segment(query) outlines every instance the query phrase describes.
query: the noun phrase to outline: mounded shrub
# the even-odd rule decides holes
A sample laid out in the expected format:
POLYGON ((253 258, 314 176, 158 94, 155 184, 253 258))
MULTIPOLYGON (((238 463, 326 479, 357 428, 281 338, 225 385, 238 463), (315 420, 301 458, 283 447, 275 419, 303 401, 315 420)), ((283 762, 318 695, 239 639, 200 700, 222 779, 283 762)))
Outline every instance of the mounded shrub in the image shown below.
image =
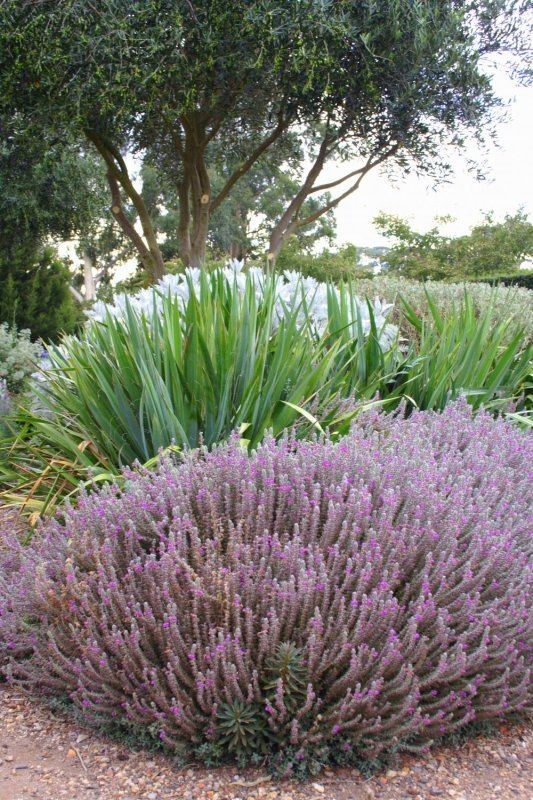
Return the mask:
POLYGON ((340 442, 268 441, 248 455, 236 438, 210 452, 195 451, 179 466, 165 459, 155 473, 126 470, 123 484, 85 495, 59 519, 45 524, 28 548, 7 530, 0 576, 0 643, 5 673, 32 691, 67 697, 87 716, 151 735, 177 751, 190 748, 199 756, 271 757, 275 761, 305 766, 312 760, 353 759, 399 748, 425 747, 433 740, 470 722, 530 707, 533 695, 528 664, 532 645, 531 562, 532 436, 482 412, 473 419, 462 401, 440 413, 418 412, 407 418, 369 414, 340 442))
POLYGON ((495 276, 493 277, 489 276, 485 278, 480 278, 479 280, 499 286, 512 287, 519 287, 530 290, 533 289, 533 271, 521 273, 519 272, 509 275, 495 276))

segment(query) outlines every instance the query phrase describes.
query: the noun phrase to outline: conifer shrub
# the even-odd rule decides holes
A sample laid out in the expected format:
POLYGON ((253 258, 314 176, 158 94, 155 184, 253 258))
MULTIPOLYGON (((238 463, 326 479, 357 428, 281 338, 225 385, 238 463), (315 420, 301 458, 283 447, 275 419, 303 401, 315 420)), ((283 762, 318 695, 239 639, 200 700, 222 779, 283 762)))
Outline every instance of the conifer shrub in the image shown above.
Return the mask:
POLYGON ((533 695, 529 667, 533 637, 531 590, 531 518, 533 446, 531 435, 481 411, 474 417, 462 401, 439 412, 416 412, 408 418, 368 413, 341 441, 268 440, 249 454, 236 437, 209 452, 196 450, 178 464, 164 459, 156 471, 125 470, 122 483, 87 494, 55 520, 44 524, 28 547, 7 529, 0 564, 0 661, 8 678, 37 693, 68 698, 87 718, 154 737, 176 752, 191 751, 211 764, 218 758, 289 760, 300 770, 330 760, 355 761, 399 749, 425 748, 435 739, 471 723, 530 708, 533 695))

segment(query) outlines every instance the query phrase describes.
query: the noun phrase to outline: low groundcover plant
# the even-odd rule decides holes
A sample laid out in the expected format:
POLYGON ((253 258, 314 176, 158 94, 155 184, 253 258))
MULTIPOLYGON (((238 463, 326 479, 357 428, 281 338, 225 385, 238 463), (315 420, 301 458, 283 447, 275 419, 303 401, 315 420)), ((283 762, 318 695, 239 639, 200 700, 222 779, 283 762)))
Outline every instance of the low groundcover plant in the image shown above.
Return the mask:
POLYGON ((193 451, 179 464, 164 459, 156 471, 126 470, 123 487, 109 486, 81 497, 76 507, 65 507, 62 517, 44 524, 28 547, 6 529, 0 571, 0 662, 6 675, 31 691, 68 698, 85 716, 153 735, 169 748, 213 760, 216 755, 280 761, 289 757, 303 768, 320 750, 322 759, 351 761, 398 749, 420 748, 470 722, 530 708, 533 693, 528 666, 532 643, 531 576, 531 514, 533 443, 531 435, 483 412, 473 417, 465 402, 457 402, 441 413, 416 411, 410 418, 368 412, 341 441, 267 440, 249 454, 236 437, 210 451, 193 451))

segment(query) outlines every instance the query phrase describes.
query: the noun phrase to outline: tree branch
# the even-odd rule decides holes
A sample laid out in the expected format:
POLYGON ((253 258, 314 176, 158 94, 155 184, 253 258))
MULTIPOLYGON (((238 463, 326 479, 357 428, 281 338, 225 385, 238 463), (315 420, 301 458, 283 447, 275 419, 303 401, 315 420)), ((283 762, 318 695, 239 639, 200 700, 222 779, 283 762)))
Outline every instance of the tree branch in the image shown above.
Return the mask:
POLYGON ((112 205, 111 210, 115 219, 125 234, 132 242, 138 251, 144 266, 151 271, 151 255, 149 250, 142 238, 124 212, 120 192, 118 180, 114 172, 108 169, 107 176, 108 183, 110 187, 112 199, 112 205))
POLYGON ((364 166, 347 174, 343 177, 333 181, 316 186, 311 189, 308 194, 310 194, 328 190, 335 187, 358 174, 360 174, 364 170, 364 166))
POLYGON ((113 206, 119 209, 114 215, 124 231, 138 250, 145 265, 156 280, 160 279, 165 273, 164 263, 148 210, 140 193, 136 190, 130 177, 125 161, 118 149, 95 131, 85 129, 85 135, 95 146, 107 165, 108 169, 107 177, 112 192, 113 206), (119 183, 131 201, 138 214, 147 244, 141 238, 124 214, 118 188, 119 183), (113 196, 115 182, 118 193, 118 204, 116 194, 113 196), (143 246, 144 250, 139 249, 139 241, 143 246), (118 217, 117 213, 122 214, 124 218, 118 217))
POLYGON ((68 286, 69 290, 71 294, 78 303, 82 304, 85 300, 83 296, 74 286, 70 285, 68 286))
POLYGON ((240 166, 234 172, 220 191, 213 200, 211 204, 211 211, 216 210, 227 196, 238 180, 246 174, 260 157, 282 134, 288 128, 288 123, 280 119, 278 123, 269 136, 264 139, 263 141, 240 166))
MULTIPOLYGON (((344 192, 321 208, 301 220, 295 220, 295 227, 302 227, 311 223, 330 210, 336 207, 339 203, 358 189, 365 175, 392 155, 399 149, 400 145, 396 144, 378 158, 373 161, 371 156, 364 166, 358 170, 354 171, 353 175, 358 174, 359 176, 355 183, 344 192)), ((338 182, 342 182, 346 179, 344 179, 338 182)))
POLYGON ((328 140, 326 135, 321 144, 318 153, 313 164, 308 172, 304 182, 292 200, 276 225, 272 234, 275 239, 282 240, 312 189, 314 183, 321 171, 327 156, 328 144, 328 140))

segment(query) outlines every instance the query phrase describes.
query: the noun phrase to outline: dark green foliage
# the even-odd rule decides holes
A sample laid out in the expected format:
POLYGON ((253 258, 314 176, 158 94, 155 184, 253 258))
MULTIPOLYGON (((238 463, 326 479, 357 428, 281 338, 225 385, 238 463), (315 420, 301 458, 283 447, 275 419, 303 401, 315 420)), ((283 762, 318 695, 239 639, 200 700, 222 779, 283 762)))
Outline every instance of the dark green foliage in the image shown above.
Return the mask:
POLYGON ((305 700, 308 681, 308 677, 302 661, 302 652, 291 641, 279 645, 275 653, 265 662, 264 677, 261 686, 264 697, 264 703, 237 701, 223 704, 217 713, 217 729, 224 751, 248 761, 253 755, 272 753, 278 743, 281 747, 284 737, 271 731, 267 720, 272 707, 280 697, 288 716, 294 715, 298 708, 302 706, 305 700))
POLYGON ((69 289, 71 276, 66 265, 57 258, 51 250, 46 249, 32 261, 14 268, 0 260, 0 322, 6 322, 21 329, 26 328, 31 330, 33 339, 42 338, 47 341, 56 340, 62 332, 73 333, 82 320, 81 309, 72 297, 69 289))
POLYGON ((324 766, 333 764, 357 767, 363 774, 368 775, 391 760, 390 752, 382 758, 370 759, 356 749, 342 737, 335 743, 310 743, 303 747, 287 746, 287 736, 271 732, 268 724, 269 704, 276 703, 276 695, 282 695, 285 708, 290 716, 295 714, 305 701, 308 677, 302 662, 302 651, 291 642, 286 642, 279 645, 275 654, 267 660, 261 685, 265 698, 265 703, 236 701, 224 704, 217 712, 217 742, 203 744, 194 754, 209 766, 219 765, 233 755, 241 766, 246 766, 264 760, 273 774, 278 778, 290 776, 302 779, 319 774, 324 766))
POLYGON ((219 733, 222 750, 237 756, 249 756, 253 753, 261 753, 266 751, 267 733, 268 729, 265 715, 258 703, 246 703, 242 701, 235 701, 222 705, 217 714, 217 729, 219 733))
POLYGON ((30 328, 33 338, 56 339, 62 331, 72 332, 81 318, 79 304, 74 301, 69 288, 72 277, 66 264, 60 261, 48 242, 67 238, 84 230, 103 210, 101 179, 95 157, 90 157, 74 144, 42 131, 36 136, 28 136, 19 115, 10 118, 0 116, 3 137, 0 147, 0 321, 22 328, 30 328))
POLYGON ((271 755, 268 764, 270 770, 276 778, 281 779, 289 776, 302 780, 318 775, 326 766, 343 766, 355 768, 365 777, 369 777, 377 771, 390 765, 393 757, 390 753, 385 753, 377 758, 371 758, 353 747, 350 743, 343 739, 334 743, 312 743, 303 748, 285 747, 271 755))
POLYGON ((210 222, 238 183, 268 151, 278 149, 291 133, 305 136, 305 162, 313 164, 308 174, 301 173, 288 203, 281 204, 268 246, 273 260, 286 239, 310 226, 355 190, 368 172, 386 163, 402 174, 417 169, 439 179, 449 174, 449 147, 463 150, 466 138, 490 138, 493 113, 499 104, 485 66, 485 56, 511 52, 522 56, 527 32, 523 13, 530 0, 467 0, 414 2, 410 0, 362 0, 356 3, 337 0, 238 0, 228 3, 205 0, 102 0, 96 4, 67 0, 4 0, 0 8, 0 114, 22 117, 29 141, 52 131, 60 144, 88 140, 105 162, 116 219, 135 247, 146 271, 158 279, 165 268, 148 207, 135 188, 124 155, 131 150, 144 155, 158 170, 159 180, 168 180, 179 199, 179 251, 184 264, 196 266, 205 261, 210 222), (343 163, 357 158, 358 167, 333 182, 319 184, 321 170, 334 158, 343 163), (143 229, 140 237, 124 212, 124 203, 132 205, 143 229))
POLYGON ((305 701, 308 677, 302 662, 302 652, 291 642, 281 643, 274 655, 265 663, 265 680, 263 684, 263 689, 268 700, 273 704, 276 699, 276 694, 281 688, 283 695, 283 704, 291 714, 305 701))
POLYGON ((72 702, 68 695, 63 694, 58 696, 44 699, 51 709, 70 716, 79 724, 92 728, 112 739, 125 744, 130 748, 147 750, 153 752, 165 750, 165 747, 158 735, 157 726, 141 726, 122 717, 112 721, 108 718, 101 717, 97 715, 84 715, 72 702))
POLYGON ((490 276, 484 278, 480 278, 477 280, 489 283, 492 285, 511 286, 520 287, 533 290, 533 272, 529 271, 522 273, 518 272, 512 275, 490 276))

